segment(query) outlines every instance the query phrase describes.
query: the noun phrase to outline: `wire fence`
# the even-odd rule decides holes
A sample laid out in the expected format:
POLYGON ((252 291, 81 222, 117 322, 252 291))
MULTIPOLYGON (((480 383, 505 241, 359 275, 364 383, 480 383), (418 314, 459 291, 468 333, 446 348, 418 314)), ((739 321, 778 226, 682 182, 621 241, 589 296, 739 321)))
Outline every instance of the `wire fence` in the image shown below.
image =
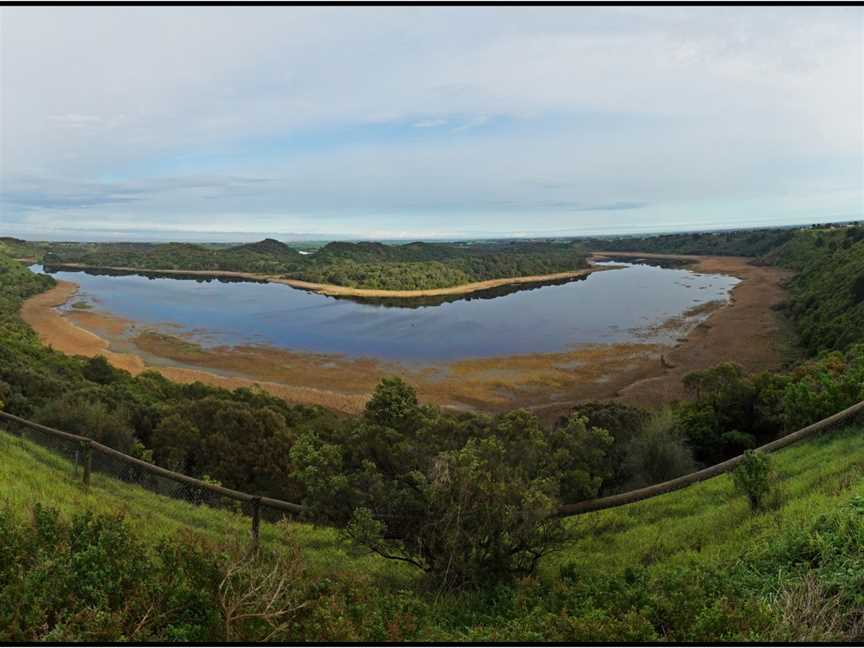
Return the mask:
POLYGON ((289 516, 293 517, 306 511, 306 507, 278 499, 254 495, 188 476, 136 458, 85 437, 68 433, 0 411, 0 420, 4 420, 7 430, 32 442, 67 460, 71 468, 71 476, 89 486, 94 472, 107 475, 127 483, 137 485, 157 494, 194 504, 238 512, 251 518, 251 530, 253 546, 258 544, 260 523, 262 519, 273 521, 289 516))
MULTIPOLYGON (((261 519, 274 520, 309 512, 308 508, 292 502, 247 493, 195 478, 146 462, 87 438, 58 430, 0 411, 0 420, 5 420, 9 431, 34 442, 67 459, 74 477, 89 486, 94 471, 112 476, 127 483, 136 484, 155 493, 194 504, 241 512, 251 518, 251 534, 253 546, 258 546, 261 519)), ((590 512, 622 506, 675 491, 733 470, 746 456, 739 455, 731 459, 695 472, 655 485, 614 495, 562 505, 554 517, 570 517, 590 512)), ((755 449, 762 452, 769 453, 791 445, 841 423, 847 423, 864 412, 864 400, 827 418, 755 449)), ((315 524, 328 524, 320 519, 315 524)), ((398 517, 390 514, 382 517, 398 517)))

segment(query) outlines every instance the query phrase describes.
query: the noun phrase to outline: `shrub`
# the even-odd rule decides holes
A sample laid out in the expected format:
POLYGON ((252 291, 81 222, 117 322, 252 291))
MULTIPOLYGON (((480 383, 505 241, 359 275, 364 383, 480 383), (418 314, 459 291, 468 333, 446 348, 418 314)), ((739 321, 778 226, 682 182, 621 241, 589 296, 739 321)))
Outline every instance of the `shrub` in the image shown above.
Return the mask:
POLYGON ((111 366, 107 359, 102 355, 98 355, 87 360, 83 368, 82 373, 86 379, 99 384, 108 384, 120 380, 123 376, 128 374, 111 366))
MULTIPOLYGON (((628 449, 635 438, 641 435, 644 427, 649 418, 648 412, 639 408, 615 402, 593 401, 576 406, 571 413, 585 418, 588 426, 592 428, 603 428, 613 437, 613 443, 607 452, 610 476, 602 484, 601 494, 607 494, 619 491, 630 479, 629 467, 624 464, 628 449)), ((563 417, 558 421, 558 425, 565 425, 569 417, 563 417)))
POLYGON ((774 475, 769 457, 763 453, 756 451, 747 451, 743 460, 732 473, 733 482, 737 491, 746 496, 752 510, 756 512, 765 508, 774 490, 774 475))
POLYGON ((636 488, 665 481, 695 470, 696 465, 691 452, 683 441, 674 412, 668 408, 656 412, 647 422, 639 435, 632 438, 626 448, 622 472, 629 476, 628 488, 636 488))
POLYGON ((115 449, 129 453, 133 444, 133 432, 127 411, 121 408, 112 409, 101 401, 92 400, 82 393, 70 393, 48 403, 37 411, 34 418, 39 422, 74 434, 88 437, 115 449))

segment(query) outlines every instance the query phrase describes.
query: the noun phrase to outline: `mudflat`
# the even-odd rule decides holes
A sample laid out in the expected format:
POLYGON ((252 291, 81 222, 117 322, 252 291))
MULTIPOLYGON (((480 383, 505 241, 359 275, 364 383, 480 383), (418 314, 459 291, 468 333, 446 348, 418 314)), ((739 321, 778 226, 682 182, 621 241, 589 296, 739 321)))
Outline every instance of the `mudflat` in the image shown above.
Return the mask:
POLYGON ((790 274, 777 268, 749 265, 749 259, 734 257, 710 257, 609 253, 616 256, 690 259, 694 272, 731 274, 743 280, 734 288, 729 305, 718 308, 674 347, 639 343, 583 346, 557 353, 543 353, 468 359, 445 363, 409 364, 329 354, 303 353, 265 346, 203 347, 183 337, 138 327, 133 323, 100 311, 72 311, 62 316, 55 308, 71 299, 78 287, 68 281, 25 302, 21 317, 36 330, 43 342, 65 353, 92 356, 102 353, 116 366, 135 373, 151 368, 178 382, 200 381, 229 388, 258 386, 289 401, 316 404, 347 412, 360 412, 380 377, 399 374, 416 386, 420 399, 449 408, 495 412, 525 406, 545 418, 555 418, 583 400, 617 399, 628 403, 650 407, 684 397, 681 380, 686 373, 727 361, 739 362, 748 372, 779 369, 784 360, 784 324, 771 307, 784 300, 783 282, 790 274))
POLYGON ((682 380, 687 373, 702 370, 726 361, 736 362, 749 372, 773 371, 781 368, 788 353, 789 337, 788 325, 773 308, 785 300, 784 283, 792 276, 791 272, 776 267, 752 265, 750 258, 686 255, 671 255, 632 253, 608 253, 615 257, 652 258, 672 258, 692 261, 688 269, 703 273, 719 273, 735 276, 743 280, 733 289, 729 305, 715 311, 706 321, 694 328, 684 341, 664 352, 662 373, 635 382, 619 391, 618 398, 627 403, 649 407, 653 404, 679 400, 685 396, 682 380))

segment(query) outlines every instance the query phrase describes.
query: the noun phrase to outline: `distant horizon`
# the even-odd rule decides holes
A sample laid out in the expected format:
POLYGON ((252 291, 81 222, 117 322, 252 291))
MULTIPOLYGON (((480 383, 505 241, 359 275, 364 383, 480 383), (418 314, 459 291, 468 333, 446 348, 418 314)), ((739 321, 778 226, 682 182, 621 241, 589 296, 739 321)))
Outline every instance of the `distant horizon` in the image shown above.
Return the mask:
POLYGON ((339 235, 304 235, 297 233, 266 233, 254 234, 234 232, 232 238, 204 238, 184 237, 162 238, 147 237, 127 238, 105 238, 81 236, 76 238, 19 236, 0 230, 0 238, 9 237, 33 242, 70 243, 165 243, 240 244, 270 239, 288 243, 349 242, 371 242, 394 243, 425 242, 454 242, 491 240, 607 238, 618 237, 660 236, 670 234, 705 233, 748 230, 801 228, 816 225, 842 225, 860 221, 857 217, 817 222, 701 228, 691 228, 660 230, 574 234, 556 233, 542 233, 515 235, 487 235, 440 237, 409 236, 388 238, 384 237, 361 237, 349 234, 339 235))

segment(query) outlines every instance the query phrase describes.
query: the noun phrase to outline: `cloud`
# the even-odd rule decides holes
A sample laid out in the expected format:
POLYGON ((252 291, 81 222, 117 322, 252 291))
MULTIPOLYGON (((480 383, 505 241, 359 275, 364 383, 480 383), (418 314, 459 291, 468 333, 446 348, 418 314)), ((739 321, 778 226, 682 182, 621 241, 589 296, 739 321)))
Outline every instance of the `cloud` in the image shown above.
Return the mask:
POLYGON ((480 115, 469 120, 457 127, 453 128, 451 132, 460 132, 470 130, 484 125, 489 121, 489 117, 485 115, 480 115))
POLYGON ((18 216, 99 227, 137 221, 157 228, 170 221, 192 230, 217 225, 224 231, 237 231, 237 223, 295 231, 457 231, 520 231, 526 219, 550 230, 577 222, 585 227, 644 225, 645 218, 720 219, 725 206, 735 205, 725 218, 805 218, 790 196, 809 198, 810 219, 864 211, 861 182, 864 173, 862 8, 852 7, 273 7, 5 7, 0 10, 0 227, 18 216))
POLYGON ((413 126, 416 128, 434 128, 444 126, 448 124, 448 121, 444 119, 432 119, 428 120, 422 120, 414 123, 413 126))

